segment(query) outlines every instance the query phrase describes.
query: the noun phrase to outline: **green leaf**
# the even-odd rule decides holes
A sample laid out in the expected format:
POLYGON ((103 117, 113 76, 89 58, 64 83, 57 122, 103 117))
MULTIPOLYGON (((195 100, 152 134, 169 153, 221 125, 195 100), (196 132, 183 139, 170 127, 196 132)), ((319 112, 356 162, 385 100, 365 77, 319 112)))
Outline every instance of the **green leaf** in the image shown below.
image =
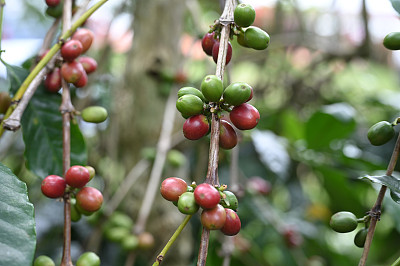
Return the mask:
POLYGON ((390 0, 393 7, 397 12, 399 15, 400 13, 400 0, 390 0))
POLYGON ((25 69, 18 66, 16 66, 10 65, 3 61, 2 61, 6 68, 7 72, 7 79, 9 83, 9 87, 8 91, 9 91, 13 94, 15 94, 23 82, 29 74, 29 71, 25 69))
POLYGON ((351 133, 352 133, 356 125, 354 118, 355 114, 354 108, 345 103, 337 103, 329 105, 323 106, 320 110, 314 113, 307 122, 305 130, 306 140, 310 149, 319 149, 328 147, 332 140, 346 138, 351 133))
MULTIPOLYGON (((63 176, 63 149, 62 126, 62 117, 59 108, 61 101, 60 95, 47 93, 43 86, 39 86, 34 96, 31 100, 22 118, 22 123, 23 137, 25 144, 25 155, 27 162, 27 167, 42 179, 51 174, 63 176)), ((71 165, 85 165, 87 161, 87 153, 84 139, 77 124, 71 121, 71 165)))
POLYGON ((29 202, 26 184, 21 181, 12 173, 10 169, 0 163, 0 243, 0 265, 14 266, 27 265, 31 265, 33 260, 36 244, 36 236, 34 214, 34 206, 29 202))
POLYGON ((400 180, 393 176, 382 175, 380 176, 371 176, 367 175, 359 178, 363 179, 367 179, 371 181, 372 182, 380 184, 386 186, 391 190, 390 194, 392 198, 396 203, 400 204, 400 180))

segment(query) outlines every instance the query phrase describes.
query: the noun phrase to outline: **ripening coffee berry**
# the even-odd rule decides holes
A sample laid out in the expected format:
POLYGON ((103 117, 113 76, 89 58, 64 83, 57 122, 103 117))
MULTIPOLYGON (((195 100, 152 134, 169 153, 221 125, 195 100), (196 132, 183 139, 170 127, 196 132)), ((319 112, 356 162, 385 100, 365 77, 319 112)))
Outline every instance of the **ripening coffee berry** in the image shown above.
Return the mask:
POLYGON ((76 195, 76 204, 81 208, 86 211, 90 212, 94 212, 100 209, 101 206, 103 202, 103 196, 101 192, 95 188, 91 187, 83 187, 76 195))
POLYGON ((225 208, 218 204, 214 207, 215 208, 203 210, 201 214, 201 222, 203 226, 207 229, 212 230, 216 230, 221 229, 224 225, 226 221, 226 213, 225 208))
POLYGON ((197 212, 199 208, 199 206, 196 202, 194 197, 194 193, 190 192, 184 192, 179 198, 177 205, 178 209, 181 213, 189 215, 197 212))
POLYGON ((207 100, 205 98, 201 91, 193 87, 184 87, 180 89, 177 94, 179 99, 181 97, 184 95, 189 94, 194 95, 198 97, 204 102, 207 100))
POLYGON ((219 145, 221 148, 226 149, 230 149, 234 148, 237 144, 238 142, 238 138, 236 133, 234 129, 231 124, 227 121, 225 120, 221 120, 220 123, 219 145))
POLYGON ((208 101, 213 102, 219 102, 220 99, 223 93, 223 85, 221 79, 215 75, 208 75, 202 80, 201 87, 201 91, 204 96, 208 101))
POLYGON ((245 42, 246 45, 251 48, 258 50, 263 50, 267 48, 269 44, 270 40, 270 35, 269 37, 268 33, 257 27, 252 26, 248 28, 247 28, 244 34, 245 42))
POLYGON ((79 80, 73 83, 76 88, 81 88, 85 86, 86 86, 86 85, 88 81, 88 77, 86 72, 84 71, 83 70, 81 77, 78 79, 79 80))
POLYGON ((210 126, 207 117, 201 114, 197 115, 195 115, 188 118, 185 122, 183 126, 183 133, 186 138, 190 140, 197 140, 201 138, 206 135, 209 131, 210 126))
POLYGON ((214 37, 215 36, 215 32, 211 32, 213 33, 206 33, 202 39, 202 48, 205 53, 210 56, 212 56, 213 45, 215 44, 216 40, 214 37))
POLYGON ((107 119, 108 115, 108 114, 107 110, 103 107, 99 106, 91 106, 86 108, 81 112, 81 116, 84 121, 92 123, 99 123, 103 122, 107 119))
POLYGON ((71 166, 67 171, 65 175, 65 179, 67 184, 72 187, 77 188, 81 188, 83 187, 89 182, 90 178, 90 174, 88 170, 84 166, 76 165, 75 166, 71 166))
MULTIPOLYGON (((219 49, 220 43, 219 41, 216 41, 213 46, 212 53, 213 59, 216 64, 218 60, 219 49)), ((226 56, 226 60, 225 65, 227 65, 230 61, 232 57, 232 46, 230 42, 228 40, 228 47, 226 56)))
POLYGON ((253 194, 268 195, 271 191, 271 183, 267 180, 259 176, 253 176, 247 180, 246 188, 249 193, 253 194))
POLYGON ((384 37, 383 44, 387 49, 394 50, 400 50, 400 32, 392 32, 388 34, 384 37))
POLYGON ((350 232, 356 229, 358 222, 357 223, 357 218, 353 213, 345 211, 341 211, 341 212, 336 213, 331 217, 330 221, 330 225, 333 230, 340 233, 345 233, 350 232))
POLYGON ((45 255, 40 255, 34 260, 33 265, 34 266, 55 266, 55 264, 53 260, 49 257, 45 255))
POLYGON ((0 113, 2 114, 6 113, 7 109, 10 107, 11 103, 11 98, 9 93, 4 91, 2 92, 0 92, 0 113))
POLYGON ((79 62, 75 61, 71 61, 73 62, 66 62, 62 64, 61 70, 61 74, 65 81, 69 83, 74 83, 78 81, 81 77, 83 74, 84 70, 82 66, 79 62))
POLYGON ((138 247, 145 250, 149 249, 153 247, 155 242, 154 238, 152 234, 148 232, 144 232, 140 234, 139 235, 138 237, 139 243, 138 247))
POLYGON ((368 232, 368 228, 361 228, 356 234, 354 238, 354 243, 357 247, 362 248, 364 247, 368 232))
POLYGON ((95 71, 96 70, 98 65, 97 64, 96 60, 90 57, 86 56, 80 56, 78 59, 78 63, 79 61, 82 65, 86 73, 89 74, 95 71))
POLYGON ((93 252, 85 252, 79 257, 76 263, 76 266, 100 266, 101 261, 100 260, 99 256, 97 255, 93 252))
POLYGON ((45 83, 44 84, 47 91, 54 93, 58 92, 61 88, 61 82, 62 78, 60 68, 56 67, 57 68, 54 68, 52 72, 51 72, 46 75, 45 83))
POLYGON ((194 195, 196 203, 202 207, 204 209, 211 209, 215 207, 220 201, 220 196, 219 192, 216 188, 211 185, 207 183, 202 183, 197 186, 194 191, 194 195))
POLYGON ((59 5, 61 0, 45 0, 46 4, 50 7, 54 7, 58 5, 59 5))
POLYGON ((168 178, 167 178, 161 183, 160 192, 163 198, 164 198, 169 201, 177 201, 182 194, 187 191, 187 184, 183 179, 176 177, 170 177, 168 178))
POLYGON ((83 48, 82 53, 84 53, 89 49, 92 44, 94 38, 94 34, 91 30, 84 28, 80 28, 82 29, 78 29, 73 35, 71 39, 73 40, 77 40, 81 43, 83 48))
POLYGON ((260 117, 260 115, 258 111, 255 107, 250 104, 246 103, 234 107, 230 113, 230 119, 234 126, 239 129, 244 130, 249 130, 253 128, 258 124, 260 117))
POLYGON ((94 168, 91 166, 88 165, 84 167, 89 171, 90 177, 89 176, 89 181, 92 180, 95 175, 95 173, 96 173, 94 168))
POLYGON ((255 19, 256 13, 254 9, 251 5, 243 3, 237 5, 234 11, 234 20, 236 24, 240 27, 247 27, 253 24, 253 23, 255 19))
POLYGON ((65 191, 66 185, 66 180, 63 178, 59 176, 55 175, 50 175, 43 179, 43 180, 41 184, 41 190, 44 195, 50 198, 58 198, 63 196, 65 191))
POLYGON ((372 126, 368 131, 367 136, 369 140, 372 145, 379 146, 384 144, 391 140, 395 134, 395 132, 392 124, 386 121, 380 121, 372 126))
POLYGON ((61 48, 61 54, 64 60, 70 62, 76 59, 82 53, 83 49, 81 42, 72 39, 63 44, 63 45, 61 48))
POLYGON ((224 90, 223 94, 223 98, 225 102, 231 105, 236 106, 237 106, 245 102, 250 98, 252 90, 252 87, 246 83, 242 82, 236 82, 231 84, 224 90))
POLYGON ((203 101, 198 97, 194 95, 188 94, 186 95, 181 96, 183 97, 179 97, 176 103, 176 107, 181 114, 184 118, 188 118, 191 116, 199 114, 203 111, 203 101))
POLYGON ((238 234, 241 228, 241 222, 239 217, 236 212, 231 209, 227 208, 225 208, 226 216, 226 220, 222 228, 220 229, 222 233, 226 234, 224 235, 232 236, 238 234))

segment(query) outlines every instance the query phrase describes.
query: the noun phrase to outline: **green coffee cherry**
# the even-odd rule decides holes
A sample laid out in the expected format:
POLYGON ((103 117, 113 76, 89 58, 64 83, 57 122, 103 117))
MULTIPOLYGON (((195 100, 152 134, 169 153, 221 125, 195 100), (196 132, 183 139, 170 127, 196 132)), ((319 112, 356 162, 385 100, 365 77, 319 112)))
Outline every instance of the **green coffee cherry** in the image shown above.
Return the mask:
POLYGON ((356 229, 357 225, 358 225, 357 218, 353 213, 345 211, 340 212, 336 213, 331 217, 330 224, 331 228, 335 231, 341 233, 345 233, 350 232, 356 229))
POLYGON ((226 195, 225 199, 221 199, 220 203, 224 208, 228 208, 233 210, 237 210, 238 206, 238 200, 234 193, 233 193, 230 191, 223 191, 222 193, 226 195))
POLYGON ((358 247, 363 248, 367 237, 368 232, 368 228, 363 228, 359 230, 355 236, 354 240, 354 244, 358 247))
POLYGON ((252 90, 251 86, 246 83, 242 82, 236 82, 231 84, 224 90, 223 97, 224 101, 229 104, 235 106, 237 106, 245 102, 249 99, 252 90))
POLYGON ((254 21, 255 19, 256 13, 254 9, 251 5, 242 3, 238 5, 237 5, 234 11, 234 20, 236 24, 240 27, 247 27, 251 25, 254 21))
POLYGON ((131 251, 137 249, 139 244, 139 240, 137 236, 135 235, 126 235, 128 236, 124 237, 121 243, 121 245, 124 250, 131 251))
POLYGON ((188 94, 182 96, 178 99, 176 103, 176 107, 180 113, 181 113, 184 118, 187 118, 194 115, 199 114, 203 111, 203 101, 197 96, 188 94))
POLYGON ((400 32, 392 32, 388 34, 384 37, 383 44, 387 49, 394 50, 400 50, 400 32))
POLYGON ((106 228, 105 233, 104 231, 105 236, 109 241, 118 243, 122 242, 123 238, 130 234, 130 230, 126 229, 128 228, 120 227, 112 227, 110 228, 106 228))
POLYGON ((93 252, 85 252, 79 257, 77 262, 76 265, 77 266, 100 266, 100 258, 93 252))
POLYGON ((167 154, 167 159, 168 163, 172 165, 174 167, 180 167, 186 163, 186 159, 185 155, 181 152, 177 150, 171 149, 167 154))
POLYGON ((386 121, 380 121, 372 126, 368 131, 367 136, 369 140, 372 145, 379 146, 384 144, 391 140, 395 134, 392 124, 386 121))
POLYGON ((186 214, 193 214, 197 212, 199 208, 199 205, 196 204, 194 196, 194 193, 189 192, 185 192, 179 197, 178 204, 178 209, 181 213, 186 214))
POLYGON ((52 7, 47 7, 47 8, 45 12, 48 15, 54 18, 60 18, 62 16, 63 10, 63 3, 62 5, 61 3, 56 6, 52 7))
POLYGON ((178 92, 178 98, 183 97, 181 96, 189 94, 194 95, 198 97, 204 102, 207 100, 205 98, 201 91, 193 87, 182 87, 178 92))
POLYGON ((118 212, 114 212, 108 220, 107 222, 107 226, 112 227, 121 227, 125 228, 129 230, 132 228, 134 223, 133 222, 132 218, 125 214, 125 213, 120 212, 116 211, 118 212))
POLYGON ((245 39, 244 31, 240 31, 238 35, 237 36, 237 40, 238 44, 244 47, 248 48, 248 44, 247 46, 245 39))
POLYGON ((220 99, 223 93, 223 85, 221 80, 215 75, 207 75, 203 80, 201 84, 201 90, 206 99, 210 101, 211 102, 218 102, 220 99))
POLYGON ((70 211, 71 217, 71 221, 76 222, 78 222, 81 218, 82 215, 81 214, 78 210, 76 206, 76 200, 75 198, 71 198, 71 207, 70 211))
POLYGON ((45 255, 40 255, 34 260, 33 265, 34 266, 55 266, 55 264, 53 260, 49 257, 45 255))
POLYGON ((258 50, 263 50, 267 48, 269 44, 270 40, 268 33, 257 27, 250 26, 252 27, 247 28, 244 35, 246 45, 251 48, 258 50))
POLYGON ((99 106, 91 106, 84 109, 81 114, 83 120, 87 122, 95 123, 99 123, 103 122, 107 119, 108 115, 108 114, 107 110, 103 107, 99 106))

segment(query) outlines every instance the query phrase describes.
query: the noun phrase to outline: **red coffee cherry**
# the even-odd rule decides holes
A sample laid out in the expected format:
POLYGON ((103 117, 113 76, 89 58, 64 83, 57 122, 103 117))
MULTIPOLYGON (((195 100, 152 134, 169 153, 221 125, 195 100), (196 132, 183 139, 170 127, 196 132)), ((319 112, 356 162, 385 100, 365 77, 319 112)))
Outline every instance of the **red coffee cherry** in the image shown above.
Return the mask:
POLYGON ((61 82, 62 78, 60 68, 56 67, 53 71, 47 74, 44 85, 47 90, 47 91, 52 92, 54 93, 59 91, 61 88, 61 82))
POLYGON ((93 41, 94 37, 94 33, 90 30, 85 28, 80 28, 82 29, 78 29, 74 34, 73 33, 72 40, 77 40, 81 43, 83 48, 82 53, 85 53, 90 47, 93 41))
POLYGON ((46 4, 50 7, 54 7, 59 5, 60 4, 60 0, 45 0, 46 4))
POLYGON ((263 178, 258 176, 253 176, 247 180, 246 188, 250 193, 255 194, 268 195, 271 191, 271 186, 270 182, 263 178))
POLYGON ((94 212, 100 209, 101 206, 103 202, 103 196, 101 192, 95 188, 91 187, 83 187, 76 195, 76 204, 82 209, 89 212, 94 212))
POLYGON ((229 122, 225 120, 221 120, 220 123, 220 131, 219 142, 219 146, 224 149, 230 149, 234 148, 237 144, 238 140, 237 134, 232 126, 229 122))
POLYGON ((41 186, 42 193, 46 196, 50 198, 58 198, 63 196, 65 191, 66 186, 66 182, 65 179, 59 176, 55 175, 49 175, 42 181, 41 186))
POLYGON ((187 184, 183 179, 176 177, 172 177, 165 179, 161 184, 160 193, 166 200, 173 201, 177 201, 182 194, 187 191, 187 184))
POLYGON ((293 228, 285 228, 282 233, 283 236, 286 244, 289 248, 292 248, 297 247, 301 245, 303 241, 303 237, 302 236, 298 231, 293 228))
POLYGON ((90 178, 90 173, 88 169, 83 166, 77 165, 73 166, 71 166, 67 171, 65 175, 65 179, 67 184, 72 187, 77 188, 81 188, 83 187, 89 182, 90 178))
POLYGON ((197 186, 194 191, 195 200, 198 205, 199 205, 204 209, 210 209, 214 208, 218 204, 220 200, 220 196, 219 192, 216 188, 211 185, 207 183, 202 183, 197 186))
POLYGON ((81 76, 78 81, 73 83, 75 87, 80 88, 86 86, 86 85, 88 81, 88 77, 86 72, 84 71, 83 71, 81 76))
POLYGON ((96 60, 90 57, 86 56, 82 56, 78 58, 78 63, 79 61, 82 65, 87 74, 89 74, 93 72, 97 69, 97 64, 96 60))
POLYGON ((234 126, 242 130, 248 130, 253 128, 258 124, 260 117, 260 115, 257 109, 253 106, 250 104, 244 103, 242 104, 234 107, 230 113, 230 119, 234 126))
POLYGON ((207 134, 209 130, 209 123, 207 117, 201 114, 197 115, 195 115, 188 118, 185 122, 183 126, 183 133, 186 138, 190 140, 196 140, 201 138, 207 134))
POLYGON ((213 33, 206 33, 203 38, 202 41, 202 46, 203 50, 207 55, 212 56, 212 52, 214 44, 215 44, 216 40, 214 37, 215 36, 215 32, 211 32, 213 33))
MULTIPOLYGON (((219 50, 220 42, 218 41, 217 40, 213 46, 212 53, 212 54, 214 62, 217 63, 219 50)), ((230 61, 232 57, 232 46, 230 42, 228 40, 228 48, 226 56, 226 61, 225 65, 227 65, 230 61)))
POLYGON ((210 230, 216 230, 221 229, 224 225, 226 221, 226 215, 225 208, 218 204, 212 209, 203 210, 201 214, 201 222, 204 227, 210 230))
POLYGON ((225 234, 226 235, 232 236, 238 234, 241 228, 241 222, 236 212, 231 209, 227 208, 225 208, 226 214, 226 220, 224 225, 221 229, 221 232, 225 234))
POLYGON ((66 62, 62 64, 61 70, 61 74, 65 81, 69 83, 74 83, 78 81, 81 77, 82 76, 84 71, 83 67, 80 63, 76 61, 71 61, 73 62, 66 62))
POLYGON ((82 53, 83 49, 83 47, 81 43, 77 40, 70 40, 63 44, 63 45, 61 48, 61 54, 64 60, 69 62, 74 60, 82 53))

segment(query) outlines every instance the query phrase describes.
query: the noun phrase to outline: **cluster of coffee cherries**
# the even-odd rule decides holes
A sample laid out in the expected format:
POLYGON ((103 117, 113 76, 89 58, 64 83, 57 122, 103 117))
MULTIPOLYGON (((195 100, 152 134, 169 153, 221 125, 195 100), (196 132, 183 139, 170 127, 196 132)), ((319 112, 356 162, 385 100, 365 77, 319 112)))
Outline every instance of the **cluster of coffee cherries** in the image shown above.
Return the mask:
POLYGON ((182 179, 177 177, 169 177, 162 182, 160 190, 161 194, 165 199, 173 202, 181 213, 188 215, 193 215, 199 210, 200 206, 203 210, 201 214, 201 223, 206 229, 213 230, 219 230, 226 235, 232 236, 237 234, 240 230, 241 224, 239 217, 236 212, 238 205, 238 201, 234 193, 226 190, 226 186, 215 187, 207 183, 203 183, 198 185, 194 183, 188 187, 187 183, 182 179))
MULTIPOLYGON (((86 252, 82 254, 81 254, 76 263, 76 266, 100 266, 101 261, 100 260, 99 256, 93 252, 86 252)), ((34 260, 33 265, 34 266, 54 266, 56 265, 52 259, 48 256, 44 255, 40 255, 34 260)))
POLYGON ((80 56, 90 48, 94 38, 93 32, 85 28, 80 28, 72 35, 71 39, 64 43, 61 48, 61 54, 63 61, 60 66, 59 64, 49 73, 47 75, 44 83, 48 92, 58 92, 61 87, 61 79, 63 78, 66 82, 71 83, 76 87, 79 88, 86 86, 88 79, 87 75, 93 72, 97 69, 97 64, 96 60, 88 56, 80 56))
MULTIPOLYGON (((248 48, 252 48, 256 50, 263 50, 268 47, 270 40, 268 33, 255 26, 251 26, 254 22, 256 13, 253 7, 248 4, 242 3, 237 5, 234 11, 234 24, 232 24, 231 29, 232 35, 229 37, 237 36, 237 42, 242 46, 248 48)), ((218 22, 212 26, 210 31, 203 36, 202 41, 202 46, 203 50, 207 55, 212 56, 214 61, 217 62, 220 43, 220 36, 221 26, 218 22)), ((228 42, 228 48, 226 58, 226 64, 228 64, 232 57, 232 46, 230 42, 228 42)))
POLYGON ((115 211, 109 218, 104 225, 103 229, 103 233, 106 238, 110 241, 119 244, 123 250, 130 251, 139 249, 140 250, 145 250, 149 249, 153 247, 155 242, 154 238, 152 234, 148 232, 143 232, 138 235, 132 233, 133 221, 129 216, 121 212, 115 211))
POLYGON ((369 224, 370 216, 367 216, 363 218, 359 219, 351 212, 345 211, 335 213, 330 220, 330 225, 333 230, 340 233, 346 233, 354 231, 357 227, 359 223, 363 223, 366 225, 359 230, 356 234, 354 238, 354 244, 358 247, 363 248, 367 237, 369 224))
POLYGON ((62 198, 66 192, 71 193, 71 220, 75 222, 79 221, 81 217, 81 214, 88 216, 99 210, 103 202, 103 195, 99 190, 93 187, 85 186, 95 175, 95 171, 93 167, 89 166, 74 165, 69 168, 65 174, 64 178, 57 175, 50 175, 43 179, 41 186, 41 190, 44 195, 50 198, 62 198))
POLYGON ((224 89, 222 82, 216 75, 207 75, 203 80, 201 84, 201 90, 191 87, 183 87, 178 92, 178 99, 176 103, 177 109, 186 120, 183 126, 183 133, 186 138, 192 140, 196 140, 201 138, 209 133, 211 112, 217 112, 224 111, 229 112, 229 120, 223 116, 221 117, 219 144, 222 149, 231 149, 237 145, 238 138, 232 124, 238 129, 243 130, 248 130, 253 128, 259 123, 260 115, 257 109, 252 105, 246 102, 251 100, 253 96, 253 88, 245 82, 234 82, 224 89))

